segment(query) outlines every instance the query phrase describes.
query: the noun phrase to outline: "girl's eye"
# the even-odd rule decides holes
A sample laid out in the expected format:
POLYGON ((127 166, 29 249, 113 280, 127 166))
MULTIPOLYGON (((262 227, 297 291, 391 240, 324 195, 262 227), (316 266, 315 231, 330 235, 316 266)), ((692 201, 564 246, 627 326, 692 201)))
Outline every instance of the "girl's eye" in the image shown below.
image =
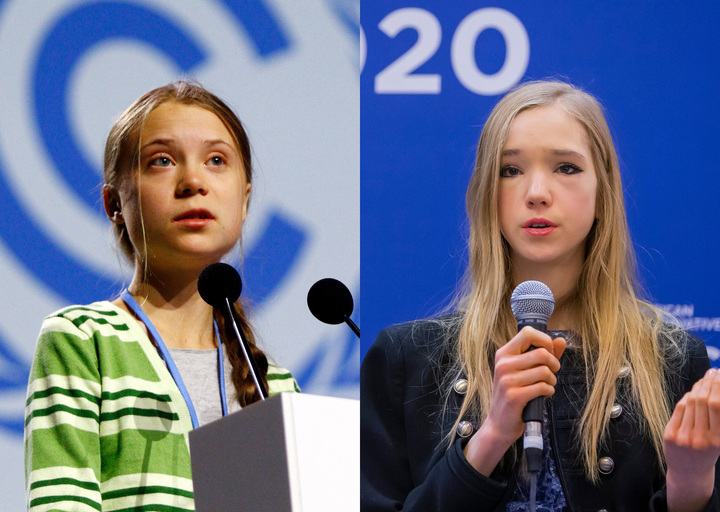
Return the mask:
POLYGON ((500 176, 504 178, 508 178, 518 176, 521 172, 518 168, 510 166, 506 166, 501 168, 500 172, 500 176))
POLYGON ((171 160, 167 157, 159 157, 152 160, 151 160, 150 164, 151 166, 162 167, 168 167, 172 164, 171 160))
POLYGON ((209 161, 211 165, 216 166, 220 166, 224 164, 224 161, 222 157, 218 156, 213 156, 209 161))
POLYGON ((565 163, 567 164, 563 164, 557 169, 560 173, 568 175, 572 175, 577 174, 582 172, 584 171, 577 166, 573 164, 565 163))

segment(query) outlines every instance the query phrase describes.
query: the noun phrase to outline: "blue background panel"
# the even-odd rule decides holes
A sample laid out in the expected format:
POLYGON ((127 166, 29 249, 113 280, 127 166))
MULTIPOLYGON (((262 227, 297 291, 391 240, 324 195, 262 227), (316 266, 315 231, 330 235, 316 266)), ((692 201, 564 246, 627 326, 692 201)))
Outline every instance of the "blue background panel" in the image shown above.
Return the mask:
MULTIPOLYGON (((708 344, 716 367, 720 350, 720 301, 715 297, 720 285, 717 193, 720 189, 716 144, 720 132, 717 92, 720 76, 716 63, 720 50, 720 5, 683 3, 561 2, 500 1, 495 3, 420 1, 363 1, 360 19, 367 39, 367 59, 361 78, 361 207, 362 211, 361 264, 364 317, 362 355, 386 325, 433 315, 442 309, 462 278, 467 262, 465 243, 468 232, 463 198, 474 163, 475 148, 483 124, 500 95, 484 96, 468 91, 456 77, 450 58, 452 38, 462 20, 477 9, 494 6, 514 14, 526 28, 530 44, 529 62, 522 80, 558 78, 570 81, 598 97, 604 106, 621 162, 628 218, 639 261, 640 276, 654 302, 691 315, 680 319, 708 344), (390 39, 377 26, 390 13, 409 6, 430 12, 443 27, 439 49, 413 73, 432 73, 441 75, 440 94, 376 94, 374 77, 410 49, 418 39, 417 31, 409 28, 390 39)), ((488 29, 478 36, 474 52, 478 68, 489 76, 499 71, 505 59, 505 40, 498 30, 488 29)))

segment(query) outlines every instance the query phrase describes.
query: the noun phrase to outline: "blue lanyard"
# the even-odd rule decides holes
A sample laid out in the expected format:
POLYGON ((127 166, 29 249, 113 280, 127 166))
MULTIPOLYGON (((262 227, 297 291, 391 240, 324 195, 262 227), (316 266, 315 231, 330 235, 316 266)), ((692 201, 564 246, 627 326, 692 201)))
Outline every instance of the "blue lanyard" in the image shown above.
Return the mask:
MULTIPOLYGON (((188 392, 182 379, 181 375, 159 333, 152 323, 149 318, 126 288, 120 295, 127 305, 145 325, 151 336, 155 341, 162 357, 166 364, 171 375, 179 389, 186 403, 191 417, 193 428, 199 428, 199 423, 195 410, 188 392)), ((214 321, 214 327, 218 348, 219 385, 221 394, 222 408, 223 417, 228 413, 224 374, 224 362, 222 345, 217 324, 214 321)))

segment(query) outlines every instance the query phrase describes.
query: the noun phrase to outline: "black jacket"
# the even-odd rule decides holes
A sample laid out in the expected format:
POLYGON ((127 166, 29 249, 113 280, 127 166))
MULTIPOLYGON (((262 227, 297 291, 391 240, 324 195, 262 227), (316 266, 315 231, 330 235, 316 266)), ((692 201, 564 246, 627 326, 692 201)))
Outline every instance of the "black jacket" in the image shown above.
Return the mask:
MULTIPOLYGON (((449 362, 447 347, 456 340, 454 335, 448 344, 448 332, 439 321, 426 320, 392 326, 382 331, 364 359, 361 370, 361 512, 399 511, 460 512, 467 510, 475 512, 503 510, 515 487, 514 469, 504 479, 494 473, 489 479, 472 468, 463 455, 464 439, 459 439, 448 451, 445 436, 455 421, 463 396, 451 390, 449 406, 442 418, 446 390, 439 387, 449 362)), ((652 443, 638 432, 637 427, 625 412, 611 420, 608 445, 598 457, 610 457, 614 463, 612 472, 601 475, 601 483, 596 486, 587 481, 573 445, 573 426, 585 406, 585 372, 581 350, 568 349, 562 357, 555 394, 549 401, 550 438, 557 468, 570 510, 578 512, 666 511, 664 480, 652 443)), ((670 382, 673 405, 702 377, 710 365, 704 343, 690 336, 687 345, 688 357, 679 375, 670 382)), ((716 466, 715 490, 705 511, 720 511, 720 466, 716 466)), ((618 383, 620 406, 627 383, 621 372, 618 383)))

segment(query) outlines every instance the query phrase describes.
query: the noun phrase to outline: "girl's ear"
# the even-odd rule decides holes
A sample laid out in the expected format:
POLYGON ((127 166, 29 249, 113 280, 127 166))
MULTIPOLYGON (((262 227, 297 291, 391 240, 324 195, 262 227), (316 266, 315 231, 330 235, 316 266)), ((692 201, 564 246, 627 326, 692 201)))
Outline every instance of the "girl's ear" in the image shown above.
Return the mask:
POLYGON ((248 207, 251 190, 252 186, 249 182, 246 186, 246 193, 245 193, 243 209, 242 214, 242 222, 244 223, 246 218, 248 207))
POLYGON ((106 184, 103 187, 103 201, 106 214, 110 221, 116 224, 121 225, 125 223, 122 212, 120 198, 116 189, 106 184))

